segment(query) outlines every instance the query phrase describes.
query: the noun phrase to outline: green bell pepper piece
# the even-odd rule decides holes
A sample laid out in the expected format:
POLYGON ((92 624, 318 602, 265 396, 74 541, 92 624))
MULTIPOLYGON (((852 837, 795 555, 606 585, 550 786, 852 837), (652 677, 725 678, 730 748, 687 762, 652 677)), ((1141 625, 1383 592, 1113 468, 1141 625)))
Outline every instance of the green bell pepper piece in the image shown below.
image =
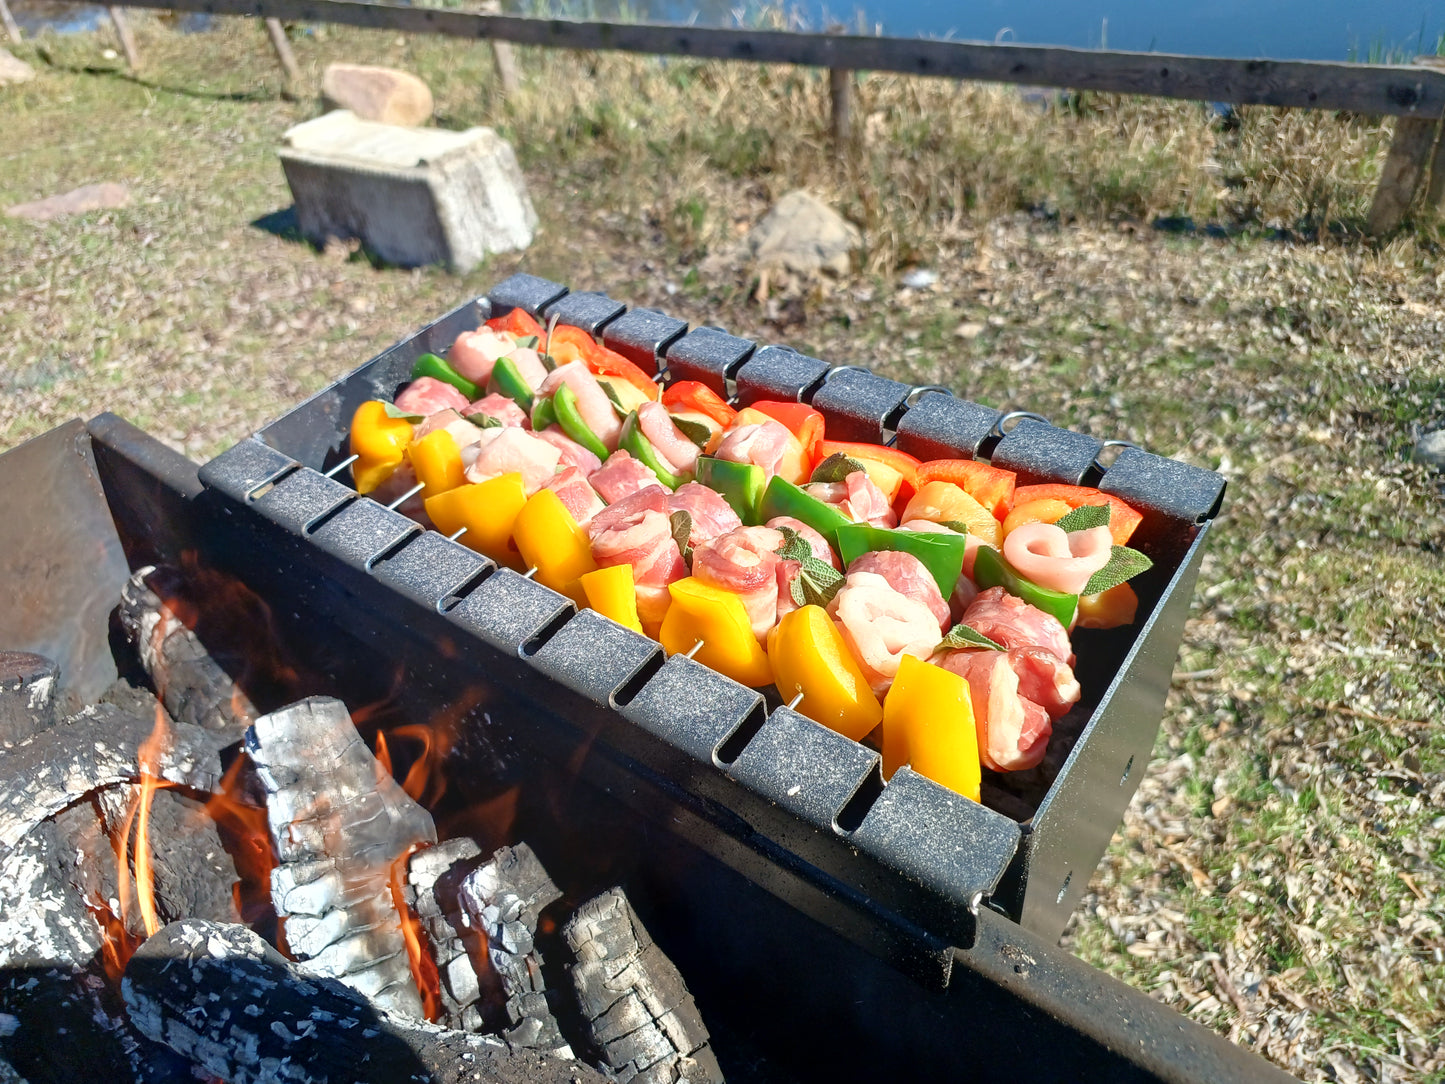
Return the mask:
POLYGON ((674 474, 666 463, 642 432, 636 411, 628 413, 624 420, 618 445, 619 449, 626 451, 645 465, 652 469, 664 486, 674 490, 686 480, 674 474))
POLYGON ((976 554, 973 579, 981 590, 999 586, 1036 608, 1055 616, 1067 629, 1074 618, 1078 603, 1078 596, 1041 587, 1019 575, 1006 561, 997 549, 985 545, 979 547, 976 554))
POLYGON ((431 377, 453 386, 465 396, 469 402, 479 398, 480 390, 476 384, 457 373, 447 361, 433 353, 424 353, 415 360, 411 375, 413 380, 423 377, 431 377))
POLYGON ((504 357, 495 362, 490 379, 490 390, 512 399, 526 412, 530 415, 535 397, 530 386, 523 377, 512 358, 504 357))
POLYGON ((565 383, 557 388, 552 401, 552 409, 565 434, 579 444, 586 448, 601 460, 605 460, 610 452, 603 442, 596 436, 584 420, 579 410, 575 393, 565 383))
POLYGON ((850 523, 837 530, 839 555, 846 566, 864 553, 888 550, 908 553, 918 558, 933 576, 944 599, 950 598, 960 576, 968 541, 964 534, 904 531, 877 527, 866 523, 850 523))
POLYGON ((759 509, 766 486, 766 475, 762 468, 750 463, 742 464, 701 455, 697 461, 695 480, 719 493, 740 518, 744 525, 753 526, 761 524, 759 509))
POLYGON ((558 421, 552 398, 537 397, 533 403, 530 420, 531 427, 534 432, 540 432, 558 421))
POLYGON ((779 516, 788 516, 799 520, 820 533, 834 550, 838 549, 837 531, 852 521, 837 508, 810 495, 797 486, 776 475, 769 482, 760 503, 759 520, 764 523, 779 516))

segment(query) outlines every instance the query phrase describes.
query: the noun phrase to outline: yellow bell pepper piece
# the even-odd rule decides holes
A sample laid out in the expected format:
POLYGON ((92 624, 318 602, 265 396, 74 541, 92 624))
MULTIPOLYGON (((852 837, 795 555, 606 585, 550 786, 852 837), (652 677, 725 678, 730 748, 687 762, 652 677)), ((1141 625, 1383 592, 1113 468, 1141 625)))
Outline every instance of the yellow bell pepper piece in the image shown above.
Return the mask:
POLYGON ((520 568, 521 560, 511 541, 514 525, 519 513, 527 501, 521 473, 510 473, 476 484, 463 485, 425 499, 426 513, 440 533, 451 535, 464 526, 466 531, 457 541, 503 566, 520 568))
POLYGON ((672 601, 661 624, 660 641, 668 654, 685 654, 701 641, 702 646, 693 657, 701 663, 750 687, 763 687, 773 680, 767 655, 753 633, 749 618, 740 598, 734 593, 704 584, 691 576, 668 585, 672 601))
POLYGON ((389 417, 381 400, 362 403, 353 415, 350 428, 350 451, 359 457, 352 465, 352 475, 358 491, 363 494, 370 493, 383 483, 403 460, 406 448, 413 438, 413 426, 406 419, 389 417))
POLYGON ((454 437, 444 429, 437 429, 409 445, 407 453, 419 481, 425 484, 424 495, 434 497, 467 483, 459 447, 454 437))
POLYGON ((980 798, 981 773, 976 730, 968 682, 962 676, 906 654, 883 704, 883 775, 888 778, 906 762, 914 771, 977 802, 980 798))
POLYGON ((620 564, 586 573, 579 578, 588 606, 600 614, 640 633, 643 629, 638 613, 632 566, 625 564, 620 564))
POLYGON ((870 733, 883 717, 883 710, 837 628, 823 608, 810 604, 787 613, 769 635, 768 652, 776 685, 785 703, 801 692, 804 697, 795 710, 856 741, 870 733))
POLYGON ((526 566, 537 568, 537 581, 572 598, 579 606, 586 606, 586 597, 578 581, 581 576, 596 569, 587 532, 573 518, 554 491, 542 488, 529 498, 517 516, 513 530, 513 538, 526 566))

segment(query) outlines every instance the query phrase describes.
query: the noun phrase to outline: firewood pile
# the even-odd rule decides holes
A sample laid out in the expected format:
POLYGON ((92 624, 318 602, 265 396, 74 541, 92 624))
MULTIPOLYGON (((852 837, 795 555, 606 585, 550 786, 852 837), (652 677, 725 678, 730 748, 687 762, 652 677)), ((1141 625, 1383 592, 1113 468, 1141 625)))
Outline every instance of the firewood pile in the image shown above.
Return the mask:
POLYGON ((132 576, 115 615, 122 676, 94 705, 69 704, 56 695, 56 666, 40 655, 0 652, 0 1081, 56 1079, 283 1081, 641 1081, 650 1084, 722 1081, 706 1028, 679 972, 648 935, 620 887, 569 905, 532 848, 520 840, 490 853, 466 835, 440 840, 431 812, 405 791, 364 740, 343 701, 314 695, 263 713, 233 675, 246 669, 198 638, 176 572, 146 568, 132 576))

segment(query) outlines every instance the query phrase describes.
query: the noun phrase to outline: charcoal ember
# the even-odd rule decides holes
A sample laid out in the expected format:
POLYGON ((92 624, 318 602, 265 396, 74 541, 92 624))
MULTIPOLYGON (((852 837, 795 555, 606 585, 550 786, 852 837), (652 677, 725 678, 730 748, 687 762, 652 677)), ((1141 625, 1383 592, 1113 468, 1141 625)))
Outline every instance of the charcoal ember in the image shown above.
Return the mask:
POLYGON ((696 1084, 721 1084, 723 1075, 710 1046, 708 1032, 678 969, 652 940, 621 889, 616 887, 583 904, 563 928, 563 937, 573 956, 568 967, 585 1020, 588 1038, 618 1080, 665 1084, 686 1081, 696 1084))
MULTIPOLYGON (((474 960, 485 958, 486 948, 478 932, 467 925, 459 894, 461 884, 484 860, 477 842, 463 836, 415 852, 408 861, 405 902, 421 923, 433 952, 440 980, 441 1024, 466 1031, 480 1031, 483 1026, 482 1003, 485 991, 474 960)), ((495 973, 484 967, 482 972, 489 985, 496 981, 495 973)))
POLYGON ((176 595, 173 585, 179 581, 174 572, 148 566, 134 572, 122 590, 117 615, 168 713, 176 720, 238 737, 257 715, 254 705, 212 654, 165 599, 176 595))
POLYGON ((55 717, 55 697, 58 674, 57 663, 43 656, 27 652, 3 651, 0 655, 0 746, 12 745, 54 725, 55 717))
POLYGON ((234 1084, 278 1084, 291 1081, 346 1084, 358 1081, 494 1082, 500 1084, 593 1084, 606 1078, 588 1067, 531 1050, 512 1049, 502 1039, 441 1028, 382 1011, 339 981, 307 975, 246 928, 186 919, 165 927, 142 945, 127 965, 121 990, 132 1021, 144 1035, 162 1041, 212 1074, 234 1084))
POLYGON ((39 822, 17 845, 0 853, 0 969, 64 967, 76 969, 84 967, 99 954, 103 941, 102 929, 87 900, 107 907, 113 894, 113 877, 108 886, 101 878, 106 866, 115 864, 95 809, 87 802, 63 811, 56 819, 39 822))
MULTIPOLYGON (((107 704, 94 705, 0 753, 0 846, 13 847, 42 821, 99 789, 139 779, 139 749, 157 725, 156 719, 144 719, 107 704)), ((211 732, 181 722, 166 724, 166 738, 156 766, 159 778, 200 791, 214 791, 221 778, 220 750, 227 740, 211 732)))
POLYGON ((272 873, 272 898, 277 914, 284 918, 287 946, 309 974, 337 978, 390 1010, 420 1018, 423 1013, 392 892, 393 867, 417 845, 437 841, 431 815, 407 795, 364 744, 341 701, 314 696, 257 719, 247 733, 245 744, 267 793, 267 816, 280 864, 272 873))
POLYGON ((533 851, 524 843, 499 849, 490 860, 474 869, 461 883, 458 894, 467 925, 486 936, 488 961, 500 980, 505 994, 506 1038, 516 1045, 548 1050, 569 1058, 573 1056, 547 1003, 542 957, 534 942, 541 910, 562 896, 533 851))
POLYGON ((0 1084, 29 1084, 26 1080, 13 1066, 8 1059, 0 1056, 0 1084))

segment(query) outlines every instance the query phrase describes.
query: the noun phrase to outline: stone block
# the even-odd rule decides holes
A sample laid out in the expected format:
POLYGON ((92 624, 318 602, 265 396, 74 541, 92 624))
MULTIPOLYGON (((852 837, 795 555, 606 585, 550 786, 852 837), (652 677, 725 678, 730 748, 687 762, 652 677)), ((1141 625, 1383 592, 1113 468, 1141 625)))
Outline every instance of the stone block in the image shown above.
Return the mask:
POLYGON ((415 75, 395 69, 360 65, 335 63, 327 66, 323 76, 322 91, 324 100, 331 109, 348 109, 361 119, 396 125, 414 126, 426 123, 432 117, 434 102, 430 88, 415 75))
POLYGON ((341 109, 288 130, 279 154, 295 202, 299 229, 308 240, 323 246, 331 238, 358 239, 382 261, 407 267, 443 262, 456 273, 468 272, 488 254, 524 249, 531 243, 537 219, 511 146, 489 128, 473 128, 462 132, 393 126, 363 120, 341 109))

